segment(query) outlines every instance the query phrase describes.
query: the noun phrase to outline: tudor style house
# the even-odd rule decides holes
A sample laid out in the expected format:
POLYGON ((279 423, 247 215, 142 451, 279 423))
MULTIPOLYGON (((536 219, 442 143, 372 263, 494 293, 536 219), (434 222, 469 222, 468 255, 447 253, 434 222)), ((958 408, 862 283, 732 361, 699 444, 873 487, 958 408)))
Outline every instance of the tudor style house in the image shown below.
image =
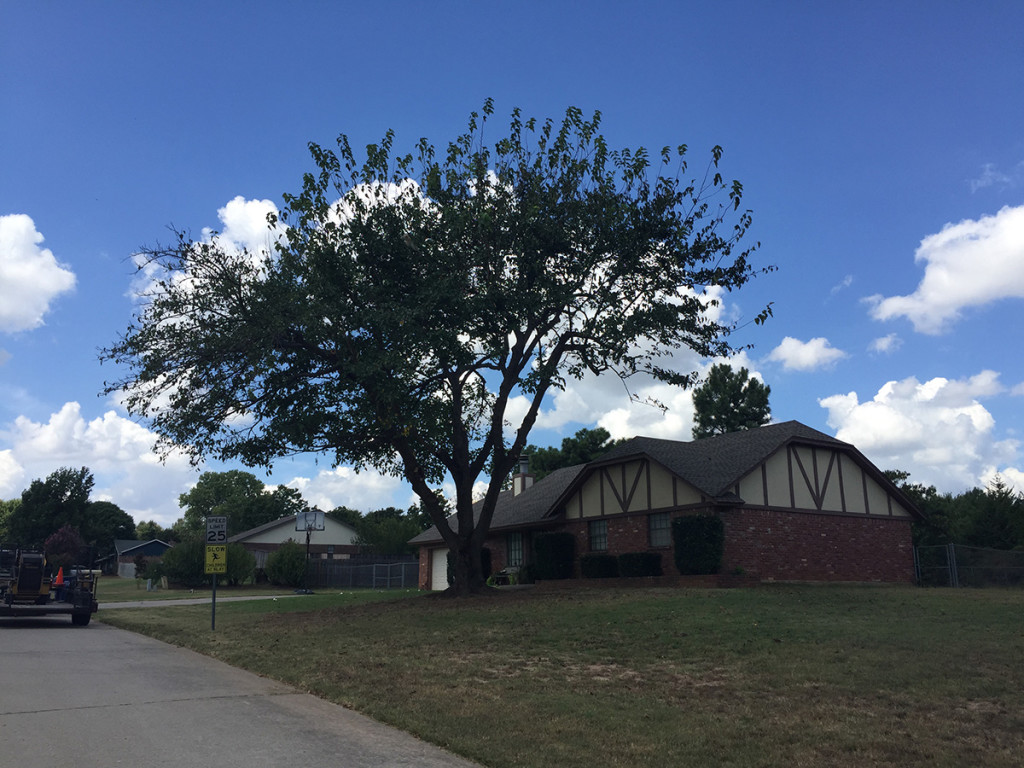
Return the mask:
MULTIPOLYGON (((751 580, 809 581, 910 582, 913 578, 911 522, 922 518, 914 504, 853 446, 797 422, 791 421, 687 442, 638 437, 617 446, 597 461, 558 470, 535 483, 524 467, 513 479, 513 488, 500 494, 486 546, 491 550, 493 571, 530 562, 532 536, 543 531, 570 531, 576 538, 576 559, 587 553, 660 552, 665 575, 677 573, 673 557, 671 519, 686 515, 718 515, 724 523, 725 541, 721 573, 742 573, 751 580)), ((420 588, 437 590, 447 588, 447 550, 435 526, 410 541, 420 546, 420 588)))

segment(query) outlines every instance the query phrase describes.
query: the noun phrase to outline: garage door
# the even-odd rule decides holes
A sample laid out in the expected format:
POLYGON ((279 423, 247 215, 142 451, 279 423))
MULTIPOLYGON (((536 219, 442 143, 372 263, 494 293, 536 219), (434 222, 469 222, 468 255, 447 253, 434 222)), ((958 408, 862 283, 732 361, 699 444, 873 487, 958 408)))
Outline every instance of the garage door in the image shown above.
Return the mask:
POLYGON ((447 573, 447 558, 448 550, 445 548, 431 550, 431 589, 438 591, 444 590, 448 588, 447 573))

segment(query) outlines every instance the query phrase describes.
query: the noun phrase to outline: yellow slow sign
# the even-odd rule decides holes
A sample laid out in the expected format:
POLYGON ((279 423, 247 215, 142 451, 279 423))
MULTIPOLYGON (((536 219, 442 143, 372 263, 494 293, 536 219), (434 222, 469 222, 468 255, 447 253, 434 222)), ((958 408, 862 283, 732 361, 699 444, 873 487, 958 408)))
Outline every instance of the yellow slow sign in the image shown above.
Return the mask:
POLYGON ((206 545, 205 568, 205 574, 222 574, 226 573, 226 545, 206 545))

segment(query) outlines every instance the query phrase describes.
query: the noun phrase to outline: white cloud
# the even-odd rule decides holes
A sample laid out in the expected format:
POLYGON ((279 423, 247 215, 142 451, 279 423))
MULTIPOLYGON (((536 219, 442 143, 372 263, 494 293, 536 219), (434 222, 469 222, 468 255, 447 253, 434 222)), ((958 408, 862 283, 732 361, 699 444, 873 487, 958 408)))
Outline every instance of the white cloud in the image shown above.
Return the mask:
POLYGON ((769 353, 767 360, 775 362, 781 362, 786 370, 810 371, 831 366, 841 359, 847 357, 847 353, 831 346, 827 339, 820 337, 813 338, 806 342, 787 336, 778 346, 769 353))
POLYGON ((36 229, 33 220, 25 214, 0 215, 0 332, 10 333, 32 329, 42 325, 51 303, 59 295, 75 287, 76 278, 71 270, 59 264, 51 251, 38 245, 45 239, 36 229))
POLYGON ((960 317, 963 309, 985 305, 1000 299, 1024 298, 1024 206, 1002 208, 996 215, 947 225, 938 233, 924 238, 915 254, 915 262, 926 264, 924 276, 914 293, 906 296, 872 296, 865 299, 871 306, 870 315, 882 321, 904 316, 912 322, 916 331, 931 334, 940 334, 960 317))
MULTIPOLYGON (((274 242, 284 231, 279 223, 272 232, 266 219, 270 213, 277 214, 278 210, 274 202, 267 199, 256 199, 248 200, 241 196, 236 196, 217 212, 222 227, 216 241, 229 248, 246 249, 253 252, 266 253, 270 251, 274 242)), ((211 229, 203 229, 204 240, 210 240, 212 236, 211 229)))
POLYGON ((976 178, 968 181, 972 193, 976 193, 978 190, 990 187, 1006 188, 1016 186, 1024 175, 1024 162, 1020 162, 1009 174, 1001 170, 992 163, 987 163, 982 166, 981 174, 976 178))
POLYGON ((411 488, 398 478, 384 475, 374 470, 357 471, 348 467, 338 467, 322 471, 312 478, 298 476, 284 484, 299 491, 308 503, 321 509, 327 511, 339 506, 345 506, 365 513, 373 510, 390 506, 407 507, 415 501, 411 488))
POLYGON ((869 345, 869 351, 880 354, 891 354, 897 350, 902 346, 902 341, 896 333, 891 333, 886 336, 874 339, 869 345))
POLYGON ((834 286, 830 291, 830 295, 834 295, 851 286, 854 280, 853 275, 846 275, 841 282, 834 286))
POLYGON ((61 467, 88 467, 94 474, 96 482, 93 498, 113 501, 139 521, 152 518, 165 527, 182 515, 176 500, 195 480, 196 472, 183 455, 173 454, 162 464, 153 451, 156 436, 145 428, 111 411, 98 418, 86 421, 77 402, 68 402, 45 423, 33 421, 23 416, 17 418, 10 429, 0 432, 0 441, 10 447, 0 452, 0 498, 17 498, 32 479, 42 479, 61 467))
POLYGON ((923 382, 913 378, 887 382, 870 401, 860 402, 857 393, 838 394, 819 400, 819 404, 828 410, 828 424, 837 430, 836 438, 853 444, 882 469, 898 469, 910 472, 912 482, 934 485, 942 491, 955 492, 985 484, 986 478, 996 471, 1011 474, 1018 471, 1009 464, 1018 460, 1018 441, 995 439, 994 418, 978 400, 1005 392, 996 372, 986 370, 967 379, 951 380, 939 377, 923 382))

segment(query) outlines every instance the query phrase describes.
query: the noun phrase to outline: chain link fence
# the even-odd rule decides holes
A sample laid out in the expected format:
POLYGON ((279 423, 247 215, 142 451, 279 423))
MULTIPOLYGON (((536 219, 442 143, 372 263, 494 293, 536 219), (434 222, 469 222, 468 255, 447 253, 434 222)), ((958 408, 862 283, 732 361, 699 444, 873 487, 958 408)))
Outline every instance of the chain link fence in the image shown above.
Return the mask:
POLYGON ((998 550, 949 544, 916 547, 914 551, 917 583, 922 586, 979 587, 990 586, 1024 586, 1024 551, 1008 550, 998 550))
POLYGON ((309 562, 307 574, 307 584, 313 588, 341 588, 404 589, 417 587, 419 564, 417 559, 394 562, 385 562, 358 564, 334 560, 314 560, 309 562))

